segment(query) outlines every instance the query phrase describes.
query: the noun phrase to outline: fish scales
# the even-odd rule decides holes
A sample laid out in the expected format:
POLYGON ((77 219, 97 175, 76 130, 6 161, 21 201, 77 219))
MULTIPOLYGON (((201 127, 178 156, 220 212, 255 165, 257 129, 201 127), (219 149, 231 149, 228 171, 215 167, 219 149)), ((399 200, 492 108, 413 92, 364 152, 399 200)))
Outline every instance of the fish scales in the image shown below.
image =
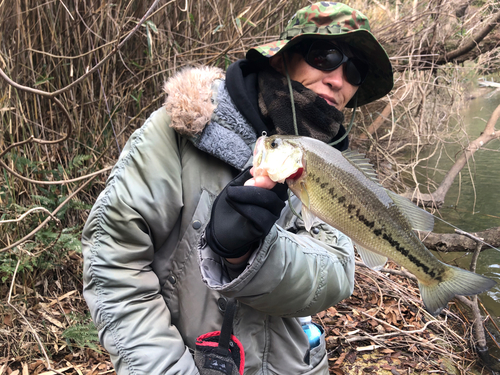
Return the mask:
POLYGON ((275 182, 286 183, 302 202, 302 215, 308 231, 316 216, 349 236, 355 243, 364 262, 369 266, 376 269, 381 268, 389 257, 417 277, 423 302, 428 311, 434 315, 439 313, 455 295, 474 295, 490 289, 496 282, 486 277, 440 262, 420 241, 413 230, 423 228, 429 231, 433 221, 429 219, 429 214, 415 206, 410 202, 385 189, 373 179, 373 170, 366 169, 366 161, 358 154, 344 154, 320 141, 305 137, 276 135, 270 137, 262 136, 257 140, 254 152, 254 176, 267 176, 275 182))
MULTIPOLYGON (((304 183, 309 196, 311 210, 316 216, 332 225, 350 237, 355 238, 357 244, 393 259, 397 264, 404 264, 409 271, 428 283, 439 282, 442 278, 445 268, 425 247, 414 233, 407 220, 382 187, 371 180, 342 156, 339 151, 331 147, 320 149, 310 146, 307 151, 307 172, 304 183), (330 217, 332 212, 335 212, 334 218, 330 217), (412 252, 408 249, 419 249, 412 252)), ((291 182, 288 187, 300 198, 300 184, 291 182)))

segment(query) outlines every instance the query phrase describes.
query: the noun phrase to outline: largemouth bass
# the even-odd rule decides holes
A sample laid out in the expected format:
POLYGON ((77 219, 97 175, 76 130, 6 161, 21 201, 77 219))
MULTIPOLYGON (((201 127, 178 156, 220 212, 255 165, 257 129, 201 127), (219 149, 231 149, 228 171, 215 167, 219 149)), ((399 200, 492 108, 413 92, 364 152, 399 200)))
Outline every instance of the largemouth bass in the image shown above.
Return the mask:
POLYGON ((408 200, 382 187, 378 182, 374 169, 363 155, 352 151, 342 153, 320 141, 308 137, 275 135, 270 137, 263 136, 258 139, 254 151, 254 176, 268 176, 271 180, 281 183, 286 182, 289 188, 302 202, 301 213, 308 231, 311 227, 314 218, 317 217, 344 233, 352 239, 365 264, 374 269, 381 269, 389 258, 417 277, 422 299, 427 310, 433 315, 437 315, 455 295, 474 295, 489 289, 497 283, 486 277, 441 262, 426 248, 416 235, 414 230, 431 231, 434 223, 432 215, 418 207, 408 200))

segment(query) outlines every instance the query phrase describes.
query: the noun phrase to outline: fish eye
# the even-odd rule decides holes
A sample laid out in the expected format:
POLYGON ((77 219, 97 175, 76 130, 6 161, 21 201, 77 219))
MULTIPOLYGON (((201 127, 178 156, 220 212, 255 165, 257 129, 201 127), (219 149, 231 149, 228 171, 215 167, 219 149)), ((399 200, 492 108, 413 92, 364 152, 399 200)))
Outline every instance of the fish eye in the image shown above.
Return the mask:
POLYGON ((275 139, 271 142, 270 147, 273 149, 277 148, 280 144, 281 146, 281 140, 279 139, 275 139))

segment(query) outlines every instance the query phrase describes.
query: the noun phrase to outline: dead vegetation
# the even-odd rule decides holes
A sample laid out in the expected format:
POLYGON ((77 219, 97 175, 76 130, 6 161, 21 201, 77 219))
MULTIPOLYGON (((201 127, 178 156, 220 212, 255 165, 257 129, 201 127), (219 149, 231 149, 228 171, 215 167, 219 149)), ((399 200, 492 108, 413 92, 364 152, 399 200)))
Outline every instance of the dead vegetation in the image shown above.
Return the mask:
MULTIPOLYGON (((392 263, 382 272, 375 271, 358 264, 355 290, 352 297, 335 306, 317 315, 317 321, 327 329, 327 347, 329 355, 331 373, 340 375, 369 373, 384 374, 436 373, 453 374, 487 373, 470 344, 474 337, 466 308, 459 303, 453 303, 443 316, 433 317, 424 310, 420 301, 418 288, 414 280, 401 276, 392 263)), ((488 329, 494 332, 497 328, 489 323, 488 329)))
MULTIPOLYGON (((0 68, 4 78, 0 79, 0 244, 0 374, 113 374, 107 354, 97 347, 95 332, 82 297, 80 233, 90 208, 130 134, 163 102, 162 85, 166 78, 186 65, 209 64, 224 68, 243 55, 249 46, 275 39, 295 10, 308 3, 296 0, 258 1, 156 1, 149 4, 139 1, 110 3, 15 0, 0 2, 0 68)), ((500 36, 497 24, 500 10, 496 1, 372 1, 345 1, 369 16, 373 31, 390 54, 396 73, 396 89, 384 99, 359 109, 352 137, 357 147, 366 150, 384 176, 384 184, 403 193, 408 187, 408 175, 418 187, 417 165, 425 160, 422 151, 430 146, 437 153, 445 142, 459 142, 466 151, 470 140, 457 116, 472 82, 479 75, 499 70, 498 44, 500 36)), ((423 312, 415 284, 403 276, 379 274, 359 267, 355 296, 318 316, 328 330, 328 344, 332 373, 353 373, 365 351, 377 354, 362 361, 395 373, 408 373, 408 369, 452 372, 450 365, 464 373, 478 367, 471 334, 471 325, 457 303, 444 318, 434 321, 423 312)), ((432 181, 426 181, 428 194, 438 186, 432 181)))
MULTIPOLYGON (((442 316, 432 317, 423 309, 415 280, 402 274, 391 262, 383 272, 374 271, 358 263, 354 295, 338 305, 320 313, 313 319, 326 330, 327 350, 331 373, 339 375, 372 373, 393 375, 413 373, 464 374, 490 374, 479 359, 471 343, 475 340, 467 306, 458 302, 452 303, 442 316)), ((65 259, 59 272, 42 277, 32 289, 22 285, 20 280, 15 280, 10 293, 12 303, 18 311, 3 311, 0 336, 8 355, 0 359, 0 374, 19 374, 46 375, 60 373, 68 375, 85 374, 114 374, 108 355, 95 340, 95 327, 89 329, 90 318, 84 314, 86 308, 81 293, 81 282, 76 275, 81 274, 81 261, 77 253, 72 253, 65 259), (75 337, 66 333, 70 327, 83 329, 75 337), (50 356, 50 362, 54 370, 49 370, 44 355, 50 356), (44 347, 40 351, 39 339, 44 347)), ((491 318, 486 314, 486 330, 491 335, 500 333, 491 318)), ((7 293, 8 284, 0 289, 3 294, 7 293)))

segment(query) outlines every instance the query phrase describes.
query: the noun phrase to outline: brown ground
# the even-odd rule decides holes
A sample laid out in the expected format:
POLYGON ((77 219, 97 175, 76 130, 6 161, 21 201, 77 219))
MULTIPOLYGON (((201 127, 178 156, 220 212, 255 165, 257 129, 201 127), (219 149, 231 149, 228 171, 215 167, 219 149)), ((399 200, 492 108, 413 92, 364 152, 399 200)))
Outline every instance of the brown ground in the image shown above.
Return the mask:
MULTIPOLYGON (((470 345, 471 329, 462 306, 452 303, 444 316, 432 318, 422 308, 415 282, 401 276, 373 271, 359 266, 356 273, 356 287, 352 297, 316 316, 315 321, 323 325, 327 333, 327 346, 331 374, 386 374, 390 375, 418 373, 427 374, 490 374, 481 365, 470 345)), ((64 266, 58 271, 33 276, 32 280, 17 280, 11 294, 11 303, 19 312, 14 311, 5 298, 0 304, 0 375, 48 375, 57 373, 47 368, 47 361, 36 340, 41 340, 53 367, 65 375, 80 375, 115 374, 107 353, 96 343, 90 343, 95 349, 78 346, 74 340, 64 338, 63 333, 67 328, 76 324, 88 325, 87 308, 81 293, 81 280, 74 275, 81 275, 81 259, 79 254, 71 253, 64 262, 64 266)), ((9 296, 10 285, 2 285, 0 289, 3 296, 9 296)))

